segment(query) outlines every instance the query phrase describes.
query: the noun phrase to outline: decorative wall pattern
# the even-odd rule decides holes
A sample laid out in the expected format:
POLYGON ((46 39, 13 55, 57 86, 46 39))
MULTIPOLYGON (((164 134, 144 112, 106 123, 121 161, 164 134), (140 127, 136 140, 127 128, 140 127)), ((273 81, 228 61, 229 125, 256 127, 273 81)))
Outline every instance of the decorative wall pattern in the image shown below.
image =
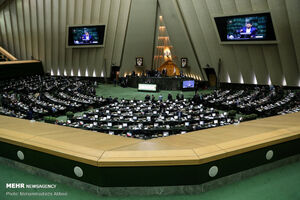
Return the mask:
POLYGON ((201 73, 201 68, 208 64, 218 70, 218 59, 222 58, 221 77, 222 82, 258 84, 268 84, 296 86, 300 86, 300 0, 294 0, 9 0, 6 4, 0 8, 0 45, 19 59, 31 59, 31 57, 42 60, 46 71, 55 74, 77 75, 100 76, 109 75, 111 65, 121 65, 121 75, 131 72, 135 67, 135 56, 143 56, 146 67, 151 67, 153 60, 153 50, 155 46, 155 29, 158 7, 168 30, 170 38, 175 49, 177 57, 188 57, 190 68, 183 72, 206 79, 206 75, 201 73), (278 44, 240 45, 220 45, 215 30, 212 17, 225 14, 236 14, 249 13, 270 10, 277 33, 278 44), (107 24, 107 30, 105 48, 75 49, 68 49, 65 44, 66 34, 66 27, 70 24, 107 24), (107 71, 104 67, 104 57, 106 61, 107 71))
POLYGON ((106 72, 109 76, 111 65, 120 65, 129 12, 131 3, 131 0, 10 0, 0 9, 0 45, 14 55, 19 59, 31 59, 31 56, 36 59, 42 60, 46 72, 51 72, 55 75, 61 74, 72 75, 91 76, 105 76, 104 59, 106 59, 106 72), (67 25, 75 25, 78 24, 107 24, 105 48, 66 48, 66 29, 67 25))

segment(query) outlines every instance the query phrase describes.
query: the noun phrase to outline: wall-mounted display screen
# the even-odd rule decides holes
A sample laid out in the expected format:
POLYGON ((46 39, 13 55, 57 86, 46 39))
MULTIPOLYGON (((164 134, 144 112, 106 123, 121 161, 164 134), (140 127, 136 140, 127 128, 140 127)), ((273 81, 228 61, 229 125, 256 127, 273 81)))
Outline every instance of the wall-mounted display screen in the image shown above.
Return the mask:
POLYGON ((68 29, 68 40, 67 46, 70 47, 103 47, 104 43, 105 29, 105 25, 88 25, 84 26, 69 26, 68 29))
POLYGON ((183 81, 182 86, 183 89, 190 89, 195 87, 195 81, 193 80, 185 80, 187 81, 183 81))
POLYGON ((275 41, 276 38, 273 25, 272 20, 270 13, 258 13, 260 14, 238 15, 234 16, 216 17, 214 19, 216 24, 220 39, 222 42, 227 41, 233 41, 231 42, 238 41, 275 41))

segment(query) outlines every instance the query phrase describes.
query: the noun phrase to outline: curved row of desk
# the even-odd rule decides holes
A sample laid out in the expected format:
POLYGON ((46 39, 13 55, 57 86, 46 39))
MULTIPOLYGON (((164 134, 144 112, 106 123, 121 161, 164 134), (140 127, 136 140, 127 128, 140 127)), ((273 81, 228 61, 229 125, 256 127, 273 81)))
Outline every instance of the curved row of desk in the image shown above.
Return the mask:
POLYGON ((104 187, 131 186, 161 186, 184 185, 196 185, 245 170, 295 155, 300 153, 300 113, 291 114, 272 117, 245 122, 238 124, 202 130, 194 132, 149 140, 144 140, 128 138, 72 128, 8 117, 0 116, 0 156, 19 162, 46 170, 85 182, 104 187))

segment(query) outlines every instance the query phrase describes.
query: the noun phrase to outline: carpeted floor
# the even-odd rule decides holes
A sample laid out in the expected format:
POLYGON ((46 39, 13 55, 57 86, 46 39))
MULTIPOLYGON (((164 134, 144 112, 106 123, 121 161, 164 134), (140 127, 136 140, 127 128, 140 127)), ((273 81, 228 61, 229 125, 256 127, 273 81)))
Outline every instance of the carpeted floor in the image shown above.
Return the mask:
MULTIPOLYGON (((182 91, 162 91, 164 90, 157 92, 139 92, 138 93, 137 88, 132 88, 126 87, 128 88, 123 88, 119 86, 114 87, 116 86, 109 84, 99 84, 96 93, 99 96, 110 97, 108 96, 114 97, 118 97, 119 99, 123 98, 127 99, 131 99, 135 98, 140 100, 144 100, 145 97, 148 93, 151 97, 153 94, 157 100, 159 98, 158 97, 161 93, 163 96, 164 100, 168 98, 167 97, 169 93, 175 98, 177 94, 181 92, 182 91)), ((194 91, 184 91, 183 93, 186 99, 187 98, 192 98, 195 93, 194 91)), ((210 93, 213 90, 200 90, 197 92, 204 94, 210 93)))
MULTIPOLYGON (((138 100, 144 100, 145 97, 148 93, 150 96, 154 95, 157 100, 160 94, 162 95, 164 100, 166 100, 169 93, 175 98, 178 93, 181 93, 181 91, 170 91, 150 92, 141 92, 137 91, 137 88, 128 88, 130 87, 124 88, 117 86, 116 87, 112 84, 99 84, 96 90, 97 97, 98 96, 108 97, 110 96, 114 98, 116 97, 120 99, 124 98, 125 99, 132 99, 136 98, 138 100)), ((184 91, 183 93, 185 98, 191 98, 194 96, 195 92, 193 91, 184 91)), ((205 94, 210 93, 213 91, 211 90, 199 90, 198 93, 201 94, 205 94)), ((61 116, 56 119, 63 121, 67 121, 67 117, 65 116, 61 116)), ((83 113, 81 112, 79 113, 75 113, 75 117, 76 115, 80 115, 83 113)))
POLYGON ((239 182, 234 183, 197 195, 183 195, 161 196, 150 196, 128 197, 104 197, 62 184, 58 184, 45 178, 29 174, 21 170, 8 167, 8 166, 0 164, 0 200, 57 200, 55 199, 64 200, 93 200, 97 199, 114 200, 118 199, 131 200, 154 200, 158 199, 163 200, 237 200, 300 200, 300 162, 296 162, 252 177, 239 182), (6 183, 44 184, 57 184, 57 189, 6 189, 6 183), (8 192, 21 192, 19 191, 34 192, 58 192, 67 193, 66 196, 53 197, 21 196, 10 196, 5 194, 8 192))

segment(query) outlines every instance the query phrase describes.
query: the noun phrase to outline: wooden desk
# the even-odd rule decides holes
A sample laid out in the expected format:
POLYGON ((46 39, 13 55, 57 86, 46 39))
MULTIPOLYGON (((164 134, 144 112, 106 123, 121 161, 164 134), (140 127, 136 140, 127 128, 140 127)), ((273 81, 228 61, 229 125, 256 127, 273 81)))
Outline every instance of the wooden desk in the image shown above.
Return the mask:
POLYGON ((149 140, 142 140, 109 135, 101 133, 37 122, 33 123, 27 120, 18 119, 4 116, 0 116, 0 141, 32 149, 53 155, 100 167, 123 166, 151 166, 186 165, 196 165, 239 154, 271 145, 300 138, 300 113, 293 113, 295 114, 284 115, 255 120, 238 124, 197 131, 184 134, 149 140))

